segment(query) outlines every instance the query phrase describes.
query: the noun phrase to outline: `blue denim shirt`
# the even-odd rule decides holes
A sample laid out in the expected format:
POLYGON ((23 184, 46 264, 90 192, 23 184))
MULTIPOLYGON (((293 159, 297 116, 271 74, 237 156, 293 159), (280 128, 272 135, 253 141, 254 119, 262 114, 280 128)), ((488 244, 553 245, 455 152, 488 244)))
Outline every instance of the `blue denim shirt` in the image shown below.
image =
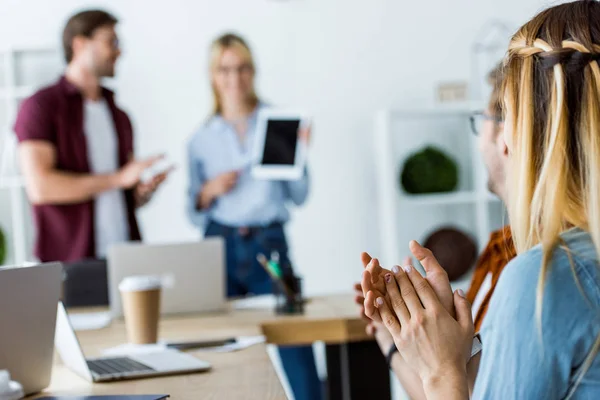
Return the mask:
POLYGON ((289 221, 289 212, 285 203, 292 202, 297 205, 303 204, 307 198, 309 187, 309 179, 306 170, 302 179, 295 181, 283 181, 257 180, 251 176, 250 169, 258 109, 265 107, 261 104, 248 120, 248 132, 242 145, 233 126, 218 115, 212 117, 193 135, 188 144, 189 182, 187 211, 191 222, 204 232, 208 221, 211 220, 227 226, 265 226, 275 222, 283 223, 289 221), (230 192, 218 198, 208 210, 197 210, 196 199, 204 183, 220 174, 234 170, 241 172, 236 185, 230 192))
MULTIPOLYGON (((589 234, 579 229, 572 229, 561 235, 571 255, 572 267, 569 261, 569 256, 564 247, 555 250, 547 276, 543 302, 543 316, 540 330, 535 316, 536 290, 541 269, 542 249, 538 246, 520 255, 507 265, 502 274, 491 300, 490 306, 481 330, 483 350, 473 398, 478 399, 562 399, 566 397, 579 374, 581 366, 600 332, 600 273, 597 254, 589 234)), ((595 360, 571 399, 600 400, 600 356, 596 356, 595 360)))

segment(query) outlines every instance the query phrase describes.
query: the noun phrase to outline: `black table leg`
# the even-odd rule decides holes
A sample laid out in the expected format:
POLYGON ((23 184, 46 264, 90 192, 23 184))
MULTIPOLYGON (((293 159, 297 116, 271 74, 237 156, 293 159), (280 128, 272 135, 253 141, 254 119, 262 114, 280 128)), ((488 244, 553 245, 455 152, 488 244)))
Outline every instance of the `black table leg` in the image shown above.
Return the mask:
POLYGON ((375 341, 365 341, 335 345, 331 344, 326 345, 326 353, 328 377, 326 399, 331 400, 391 400, 389 372, 385 359, 375 341))

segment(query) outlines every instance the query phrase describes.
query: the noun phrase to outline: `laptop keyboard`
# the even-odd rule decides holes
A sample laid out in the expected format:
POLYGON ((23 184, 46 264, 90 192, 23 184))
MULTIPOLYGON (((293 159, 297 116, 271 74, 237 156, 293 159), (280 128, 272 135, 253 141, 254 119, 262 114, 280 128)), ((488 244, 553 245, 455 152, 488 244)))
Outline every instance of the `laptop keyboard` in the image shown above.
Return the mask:
POLYGON ((100 376, 120 374, 131 373, 137 373, 155 371, 152 368, 126 357, 120 358, 107 358, 95 360, 87 360, 88 368, 95 374, 100 376))

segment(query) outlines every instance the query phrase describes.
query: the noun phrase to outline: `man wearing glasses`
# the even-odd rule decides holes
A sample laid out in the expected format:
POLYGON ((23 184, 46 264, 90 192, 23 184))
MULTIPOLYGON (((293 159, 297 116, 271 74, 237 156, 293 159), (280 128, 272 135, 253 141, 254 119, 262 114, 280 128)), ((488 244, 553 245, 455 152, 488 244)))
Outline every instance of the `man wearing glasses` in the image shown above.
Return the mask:
POLYGON ((133 158, 133 133, 129 117, 115 105, 112 92, 100 86, 101 78, 114 76, 116 62, 121 54, 115 28, 117 18, 101 10, 91 10, 78 13, 69 19, 63 31, 63 46, 67 66, 64 76, 56 83, 39 91, 24 101, 19 111, 14 128, 19 141, 19 157, 29 199, 33 205, 33 213, 37 231, 35 251, 40 261, 58 261, 69 262, 92 258, 104 258, 109 245, 130 240, 140 240, 140 235, 134 210, 148 201, 154 192, 166 177, 166 172, 145 183, 140 182, 141 173, 161 157, 155 157, 140 161, 133 158))
MULTIPOLYGON (((500 86, 502 78, 501 65, 489 73, 489 83, 494 87, 486 110, 473 113, 470 117, 472 131, 478 138, 479 149, 488 173, 488 189, 504 201, 506 197, 505 186, 506 163, 508 154, 503 135, 502 103, 500 86)), ((516 254, 512 240, 511 232, 508 226, 491 234, 490 240, 477 262, 466 298, 472 303, 472 312, 474 317, 475 331, 479 331, 487 310, 493 292, 503 269, 516 254)), ((385 327, 369 320, 368 332, 374 336, 390 367, 400 381, 404 389, 411 399, 425 399, 420 379, 414 373, 398 353, 394 344, 393 339, 385 327)), ((360 308, 360 312, 364 317, 364 298, 360 284, 355 284, 356 301, 360 308)), ((469 376, 474 379, 480 358, 476 357, 467 366, 469 376)), ((363 259, 365 268, 370 259, 363 259)))

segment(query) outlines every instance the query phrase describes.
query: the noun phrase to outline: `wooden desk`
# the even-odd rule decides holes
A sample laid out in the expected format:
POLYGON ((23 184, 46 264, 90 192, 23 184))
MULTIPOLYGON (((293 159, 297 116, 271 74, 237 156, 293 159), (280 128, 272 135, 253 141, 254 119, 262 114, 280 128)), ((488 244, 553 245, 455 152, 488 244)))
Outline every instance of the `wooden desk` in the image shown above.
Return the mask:
POLYGON ((357 307, 354 303, 353 295, 343 294, 314 298, 305 305, 305 314, 296 316, 281 316, 262 319, 261 328, 263 333, 266 337, 268 343, 283 345, 294 345, 310 343, 321 341, 332 344, 365 341, 372 341, 371 337, 367 336, 365 329, 366 323, 357 315, 357 307))
POLYGON ((261 328, 268 343, 279 345, 297 345, 323 341, 326 345, 326 353, 328 377, 326 398, 330 400, 369 400, 374 399, 391 400, 389 373, 386 361, 375 341, 366 334, 366 324, 358 315, 353 295, 337 295, 315 299, 307 304, 304 315, 272 318, 263 321, 261 328))
MULTIPOLYGON (((172 399, 250 399, 254 400, 273 399, 282 400, 286 399, 283 388, 272 366, 264 345, 257 345, 247 349, 231 353, 218 353, 194 352, 196 356, 211 363, 213 368, 210 372, 107 383, 92 384, 79 377, 62 365, 59 357, 55 355, 55 365, 53 369, 51 384, 42 394, 28 398, 33 399, 49 395, 163 394, 170 394, 172 399)), ((266 315, 266 311, 235 311, 225 315, 166 318, 160 322, 160 337, 165 339, 182 340, 198 340, 220 338, 243 335, 259 335, 260 315, 266 315)), ((91 357, 100 355, 102 350, 126 342, 125 329, 123 321, 113 321, 109 327, 95 331, 78 331, 77 335, 86 355, 91 357)))
MULTIPOLYGON (((325 341, 327 350, 328 388, 328 398, 332 400, 389 399, 389 372, 377 344, 365 334, 365 322, 358 318, 352 295, 338 295, 312 299, 306 306, 305 314, 297 316, 278 316, 270 309, 248 310, 237 310, 217 315, 189 316, 163 318, 160 323, 160 338, 175 340, 206 340, 236 336, 265 334, 267 342, 279 345, 309 344, 318 341, 325 341)), ((256 400, 286 399, 285 394, 263 345, 258 345, 238 352, 228 353, 195 352, 198 357, 211 363, 214 367, 210 372, 194 374, 97 384, 90 384, 64 367, 56 355, 50 387, 41 395, 29 398, 34 399, 44 395, 75 394, 79 395, 100 394, 170 394, 172 399, 243 399, 256 400)), ((102 350, 126 342, 125 329, 123 321, 113 321, 109 327, 95 331, 78 331, 77 335, 86 355, 91 357, 100 355, 102 350)))

